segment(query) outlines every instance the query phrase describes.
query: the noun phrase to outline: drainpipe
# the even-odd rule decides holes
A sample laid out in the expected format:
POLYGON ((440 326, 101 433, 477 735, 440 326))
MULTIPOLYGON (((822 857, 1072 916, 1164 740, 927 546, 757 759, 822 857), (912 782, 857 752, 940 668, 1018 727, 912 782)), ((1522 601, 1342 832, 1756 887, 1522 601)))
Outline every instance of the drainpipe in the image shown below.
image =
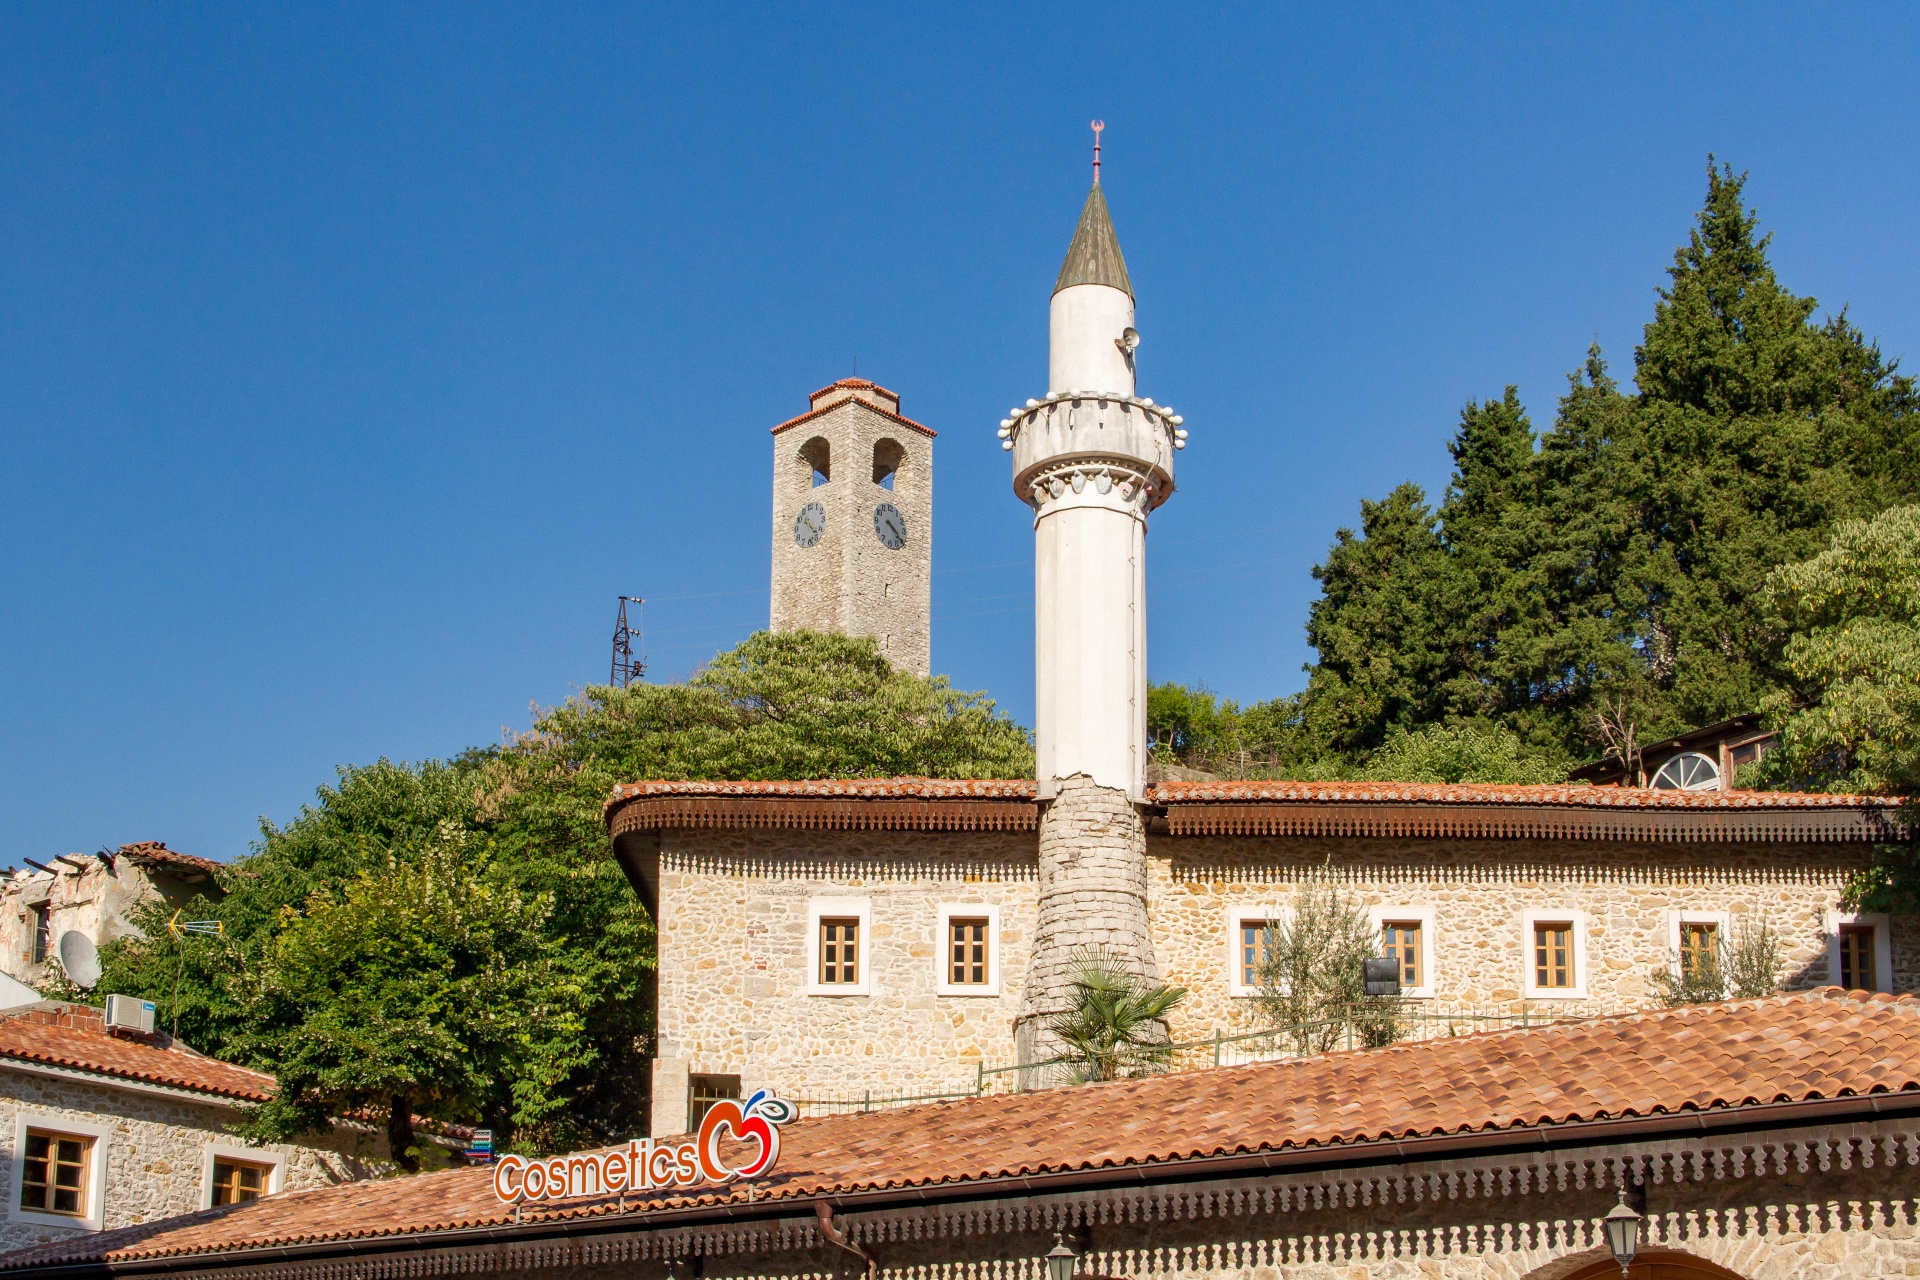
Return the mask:
POLYGON ((865 1250, 846 1237, 834 1224, 832 1206, 824 1201, 818 1201, 815 1207, 820 1229, 830 1243, 859 1257, 864 1261, 867 1280, 874 1280, 877 1270, 877 1260, 865 1250))

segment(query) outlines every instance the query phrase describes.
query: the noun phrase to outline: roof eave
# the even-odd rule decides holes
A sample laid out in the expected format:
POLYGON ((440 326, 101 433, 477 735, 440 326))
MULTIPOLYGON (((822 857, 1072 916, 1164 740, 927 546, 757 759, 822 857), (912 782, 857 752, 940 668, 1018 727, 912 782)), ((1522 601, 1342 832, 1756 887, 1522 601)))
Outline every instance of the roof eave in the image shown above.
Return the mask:
POLYGON ((1149 1162, 896 1187, 884 1187, 723 1202, 591 1217, 549 1218, 460 1229, 416 1231, 303 1244, 277 1244, 217 1253, 200 1252, 116 1261, 104 1259, 4 1272, 13 1276, 63 1278, 142 1275, 258 1266, 266 1262, 305 1262, 378 1253, 408 1253, 501 1242, 624 1234, 757 1219, 812 1218, 819 1202, 847 1211, 869 1212, 964 1200, 994 1200, 1150 1183, 1182 1183, 1261 1173, 1303 1173, 1373 1164, 1407 1164, 1525 1150, 1557 1150, 1610 1145, 1695 1134, 1718 1135, 1920 1114, 1920 1088, 1891 1092, 1714 1107, 1649 1115, 1522 1125, 1464 1132, 1357 1140, 1349 1143, 1176 1158, 1149 1162))

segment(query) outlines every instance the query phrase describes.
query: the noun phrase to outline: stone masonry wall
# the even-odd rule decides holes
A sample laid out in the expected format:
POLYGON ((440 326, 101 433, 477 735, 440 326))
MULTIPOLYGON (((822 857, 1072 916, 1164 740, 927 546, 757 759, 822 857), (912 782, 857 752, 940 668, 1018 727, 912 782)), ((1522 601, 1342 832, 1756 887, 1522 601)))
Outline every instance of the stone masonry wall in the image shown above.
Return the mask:
MULTIPOLYGON (((1283 910, 1293 903, 1303 876, 1327 868, 1348 900, 1361 907, 1431 907, 1434 936, 1426 940, 1435 998, 1412 1003, 1416 1011, 1520 1013, 1523 1003, 1532 1016, 1582 1015, 1638 1009, 1656 1001, 1652 972, 1671 962, 1669 911, 1729 911, 1733 928, 1763 919, 1782 939, 1788 989, 1830 982, 1825 919, 1863 853, 1858 847, 1702 844, 1655 846, 1562 842, 1240 838, 1157 838, 1151 840, 1149 911, 1165 980, 1190 989, 1171 1029, 1177 1041, 1254 1028, 1256 1001, 1229 996, 1229 909, 1283 910), (1523 999, 1529 945, 1521 920, 1524 909, 1577 911, 1586 914, 1586 999, 1523 999)), ((1893 990, 1920 986, 1920 960, 1911 931, 1893 921, 1893 990)))
POLYGON ((862 390, 819 417, 774 436, 770 628, 777 631, 801 628, 876 638, 887 657, 899 668, 925 675, 930 666, 930 575, 932 536, 932 439, 872 409, 864 398, 878 393, 862 390), (880 543, 873 518, 881 503, 893 505, 903 517, 907 539, 897 550, 880 543), (794 539, 794 522, 802 507, 817 501, 825 512, 825 529, 813 546, 801 547, 794 539), (875 450, 884 440, 899 448, 902 456, 890 490, 873 481, 875 450), (830 452, 830 481, 815 488, 812 468, 799 451, 816 437, 827 442, 830 452))
POLYGON ((1124 791, 1101 787, 1082 774, 1059 781, 1057 794, 1042 812, 1038 845, 1039 898, 1033 955, 1016 1037, 1023 1062, 1052 1056, 1044 1026, 1044 1018, 1070 1005, 1072 977, 1079 958, 1095 950, 1112 956, 1143 977, 1157 982, 1159 971, 1148 918, 1147 836, 1141 815, 1124 791))
MULTIPOLYGON (((848 1100, 969 1089, 981 1072, 1045 1055, 1016 1041, 1016 1020, 1060 1001, 1075 948, 1101 943, 1137 956, 1142 970, 1190 991, 1169 1022, 1173 1040, 1188 1043, 1257 1029, 1257 1001, 1230 993, 1229 909, 1241 906, 1263 916, 1290 906, 1303 876, 1326 867, 1357 906, 1430 908, 1432 934, 1424 940, 1435 998, 1409 1001, 1412 1012, 1554 1017, 1634 1010, 1655 1002, 1653 971, 1672 962, 1670 911, 1729 912, 1733 930, 1762 919, 1782 938, 1785 987, 1828 983, 1827 918, 1863 851, 1853 846, 1691 844, 1656 846, 1571 842, 1149 837, 1145 859, 1129 854, 1137 827, 1122 793, 1068 783, 1035 834, 670 831, 662 842, 658 1048, 654 1132, 678 1132, 685 1125, 688 1073, 740 1074, 747 1090, 767 1084, 792 1097, 848 1100), (868 903, 868 995, 808 994, 809 902, 830 897, 868 903), (941 902, 991 904, 999 909, 998 994, 957 996, 936 991, 941 902), (1530 958, 1522 911, 1577 911, 1585 919, 1584 999, 1527 998, 1522 980, 1530 958), (1072 886, 1042 905, 1052 883, 1072 886)), ((1920 939, 1904 920, 1891 921, 1893 990, 1920 988, 1920 939)))
POLYGON ((1035 838, 1032 833, 889 833, 703 830, 665 833, 660 868, 658 1052, 654 1100, 655 1132, 677 1132, 684 1123, 687 1073, 739 1074, 747 1091, 766 1084, 793 1098, 845 1098, 972 1089, 979 1064, 1011 1062, 1013 1020, 1023 991, 1035 911, 1035 838), (868 901, 871 920, 863 948, 868 994, 808 994, 810 904, 819 897, 868 901), (998 995, 941 995, 936 990, 943 953, 938 912, 942 902, 998 909, 998 995))
MULTIPOLYGON (((247 1146, 226 1130, 240 1117, 236 1110, 75 1080, 49 1078, 0 1068, 0 1142, 5 1144, 8 1156, 0 1170, 0 1249, 12 1249, 84 1233, 83 1229, 66 1229, 15 1220, 21 1152, 14 1149, 22 1110, 37 1116, 66 1117, 80 1124, 110 1126, 111 1134, 103 1143, 106 1157, 105 1228, 111 1229, 196 1211, 202 1207, 204 1157, 209 1145, 247 1146)), ((378 1166, 375 1135, 340 1132, 323 1147, 275 1144, 261 1150, 285 1155, 284 1190, 295 1190, 369 1177, 378 1166)))

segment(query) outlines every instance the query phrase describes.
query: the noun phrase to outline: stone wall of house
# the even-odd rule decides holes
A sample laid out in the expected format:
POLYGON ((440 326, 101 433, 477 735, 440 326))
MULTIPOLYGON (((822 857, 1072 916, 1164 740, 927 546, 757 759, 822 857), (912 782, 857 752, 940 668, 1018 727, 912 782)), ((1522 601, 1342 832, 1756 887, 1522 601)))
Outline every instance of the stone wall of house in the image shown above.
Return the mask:
MULTIPOLYGON (((1425 941, 1435 998, 1411 1003, 1416 1011, 1578 1016, 1643 1008, 1657 999, 1653 972, 1673 961, 1673 912, 1728 912, 1733 931, 1762 920, 1781 938, 1786 989, 1830 982, 1828 917, 1865 852, 1858 846, 1686 844, 1657 846, 1580 842, 1156 837, 1150 840, 1150 911, 1163 978, 1191 991, 1173 1020, 1175 1040, 1192 1040, 1257 1026, 1257 1001, 1229 995, 1230 913, 1237 908, 1270 915, 1290 909, 1306 876, 1329 873, 1345 900, 1361 908, 1431 908, 1433 936, 1425 941), (1524 981, 1531 941, 1522 924, 1528 910, 1580 912, 1585 918, 1585 999, 1527 998, 1524 981)), ((1892 990, 1920 986, 1920 951, 1898 920, 1892 922, 1892 990)))
POLYGON ((652 1123, 656 1134, 681 1131, 688 1073, 738 1074, 746 1090, 773 1085, 785 1096, 826 1099, 941 1092, 973 1087, 979 1063, 1007 1064, 1034 928, 1036 885, 1034 833, 676 831, 665 833, 660 858, 658 1053, 652 1123), (871 903, 865 950, 867 994, 809 994, 810 905, 822 897, 871 903), (942 995, 936 991, 943 954, 938 915, 942 903, 998 909, 997 995, 942 995))
MULTIPOLYGON (((16 1149, 23 1112, 32 1126, 58 1130, 62 1118, 80 1125, 107 1126, 104 1225, 110 1229, 192 1212, 203 1207, 205 1155, 210 1144, 248 1146, 227 1131, 240 1117, 234 1109, 78 1080, 45 1077, 0 1067, 0 1139, 8 1154, 0 1169, 0 1248, 12 1249, 85 1232, 18 1220, 20 1151, 16 1149)), ((374 1133, 342 1129, 319 1145, 272 1144, 261 1150, 285 1156, 284 1189, 295 1190, 369 1177, 384 1167, 383 1140, 374 1133)))
MULTIPOLYGON (((741 1075, 744 1089, 770 1085, 788 1095, 826 1100, 946 1092, 972 1086, 981 1067, 1010 1067, 1018 1060, 1014 1034, 1038 927, 1038 840, 1034 834, 849 833, 770 830, 671 832, 662 840, 659 1011, 653 1129, 664 1135, 684 1128, 689 1074, 741 1075), (829 897, 868 903, 867 994, 809 994, 809 903, 829 897), (1000 912, 995 996, 957 996, 936 991, 942 948, 938 910, 942 902, 993 904, 1000 912)), ((1160 978, 1190 990, 1169 1026, 1175 1042, 1196 1042, 1258 1028, 1258 1001, 1231 993, 1230 911, 1284 912, 1306 876, 1326 869, 1348 901, 1361 908, 1426 908, 1432 913, 1424 950, 1434 997, 1408 1002, 1414 1012, 1548 1018, 1634 1010, 1655 1002, 1654 971, 1673 962, 1673 912, 1726 912, 1732 932, 1761 920, 1781 938, 1787 989, 1828 983, 1831 913, 1863 851, 1856 846, 1556 842, 1156 837, 1147 840, 1146 909, 1160 978), (1579 913, 1584 925, 1581 999, 1529 997, 1523 981, 1531 958, 1523 911, 1579 913)), ((1890 922, 1893 991, 1920 987, 1920 941, 1898 920, 1890 922)), ((1075 920, 1077 939, 1096 941, 1120 926, 1091 899, 1075 920)))

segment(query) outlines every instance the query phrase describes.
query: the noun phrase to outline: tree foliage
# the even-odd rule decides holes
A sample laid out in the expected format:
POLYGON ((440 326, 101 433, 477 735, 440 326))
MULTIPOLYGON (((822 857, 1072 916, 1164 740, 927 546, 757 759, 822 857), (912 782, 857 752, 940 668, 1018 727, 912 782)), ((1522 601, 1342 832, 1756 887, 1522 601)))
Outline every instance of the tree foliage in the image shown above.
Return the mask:
POLYGON ((799 632, 754 635, 683 685, 593 688, 536 715, 530 732, 450 760, 349 766, 286 826, 264 822, 256 849, 222 873, 223 898, 190 903, 187 914, 223 922, 223 937, 172 940, 157 907, 140 920, 144 934, 103 948, 106 987, 154 999, 186 1040, 205 1051, 282 1075, 285 1093, 251 1121, 257 1135, 288 1136, 343 1110, 368 1109, 390 1117, 399 1157, 416 1145, 405 1116, 490 1125, 499 1144, 554 1151, 645 1129, 652 1028, 653 925, 608 851, 602 804, 616 783, 647 778, 757 779, 914 774, 951 777, 1032 776, 1031 739, 983 697, 892 669, 871 640, 799 632))
POLYGON ((1263 1019, 1299 1054, 1323 1053, 1335 1047, 1351 1028, 1369 1048, 1389 1044, 1398 1038, 1397 1002, 1388 997, 1369 997, 1365 990, 1363 962, 1377 953, 1379 937, 1362 908, 1344 895, 1326 868, 1303 878, 1290 914, 1267 923, 1256 973, 1257 998, 1263 1019))
POLYGON ((1850 888, 1850 897, 1872 909, 1911 913, 1920 909, 1920 867, 1912 834, 1920 827, 1920 504, 1890 508, 1871 520, 1841 523, 1825 549, 1804 561, 1781 567, 1769 579, 1765 598, 1789 636, 1784 652, 1786 683, 1765 701, 1766 718, 1779 735, 1779 747, 1762 763, 1759 780, 1779 785, 1906 797, 1904 841, 1896 830, 1879 850, 1874 863, 1850 888))
POLYGON ((1763 588, 1775 568, 1813 555, 1839 524, 1920 496, 1920 394, 1843 314, 1816 321, 1814 300, 1789 293, 1775 277, 1754 213, 1743 204, 1744 177, 1709 164, 1706 202, 1673 263, 1635 356, 1635 391, 1622 390, 1596 347, 1570 379, 1550 428, 1536 431, 1513 389, 1464 408, 1450 446, 1455 473, 1437 507, 1412 483, 1362 505, 1359 530, 1342 529, 1315 574, 1322 587, 1307 626, 1318 655, 1303 694, 1273 706, 1267 717, 1283 768, 1325 771, 1329 757, 1357 765, 1397 733, 1455 721, 1489 721, 1515 732, 1529 748, 1572 759, 1596 754, 1598 711, 1623 713, 1642 741, 1754 709, 1768 690, 1791 678, 1786 631, 1768 611, 1763 588))
POLYGON ((1127 1075, 1146 1074, 1162 1068, 1166 1060, 1166 1019, 1188 994, 1184 988, 1151 983, 1133 971, 1123 958, 1097 947, 1081 949, 1073 959, 1070 981, 1072 994, 1069 1007, 1048 1017, 1046 1030, 1061 1043, 1062 1055, 1083 1082, 1111 1080, 1127 1075))

